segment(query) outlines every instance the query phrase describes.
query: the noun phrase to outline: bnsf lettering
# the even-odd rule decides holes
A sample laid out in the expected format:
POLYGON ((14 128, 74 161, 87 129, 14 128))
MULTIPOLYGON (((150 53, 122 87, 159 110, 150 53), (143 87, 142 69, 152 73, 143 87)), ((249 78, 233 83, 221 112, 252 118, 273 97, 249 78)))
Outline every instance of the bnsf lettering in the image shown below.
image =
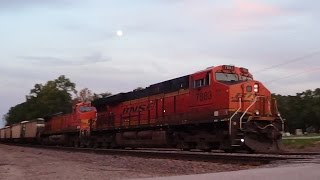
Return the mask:
POLYGON ((123 109, 123 114, 126 114, 131 113, 144 111, 152 109, 153 105, 151 104, 149 105, 144 105, 129 107, 123 109))
POLYGON ((212 99, 212 95, 211 91, 206 91, 208 92, 201 92, 196 94, 197 98, 197 101, 206 101, 212 99))

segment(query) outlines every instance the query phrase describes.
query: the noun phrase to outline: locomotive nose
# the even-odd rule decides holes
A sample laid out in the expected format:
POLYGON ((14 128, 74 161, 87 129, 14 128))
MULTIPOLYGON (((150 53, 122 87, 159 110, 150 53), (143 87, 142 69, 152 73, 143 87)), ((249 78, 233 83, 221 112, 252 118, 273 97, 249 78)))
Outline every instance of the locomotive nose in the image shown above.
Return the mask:
POLYGON ((263 86, 260 82, 256 81, 251 81, 249 82, 245 82, 241 85, 244 92, 250 93, 250 92, 258 94, 256 93, 258 93, 265 88, 263 86))
POLYGON ((253 101, 257 96, 266 98, 270 98, 271 94, 270 92, 261 82, 257 81, 251 81, 247 82, 244 82, 240 85, 241 87, 243 98, 248 101, 253 101))
POLYGON ((245 91, 247 92, 251 92, 258 93, 259 91, 259 84, 257 83, 252 84, 254 83, 252 83, 248 83, 250 84, 245 85, 245 91))

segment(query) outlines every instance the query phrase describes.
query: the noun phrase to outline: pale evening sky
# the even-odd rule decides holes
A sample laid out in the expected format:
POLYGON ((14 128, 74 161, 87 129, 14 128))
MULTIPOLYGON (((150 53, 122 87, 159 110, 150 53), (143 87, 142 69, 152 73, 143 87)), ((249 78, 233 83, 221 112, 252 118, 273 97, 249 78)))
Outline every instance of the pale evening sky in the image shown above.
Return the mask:
POLYGON ((132 1, 128 0, 110 1, 103 0, 0 0, 0 58, 1 62, 0 71, 0 99, 0 115, 7 113, 10 107, 25 101, 25 97, 36 83, 43 83, 56 78, 60 75, 64 75, 77 85, 77 90, 87 87, 97 93, 109 91, 113 93, 129 91, 139 86, 145 87, 151 84, 192 73, 210 66, 225 64, 247 67, 253 74, 256 79, 262 82, 274 93, 286 95, 317 88, 320 84, 320 34, 320 1, 284 0, 280 1, 274 0, 211 0, 155 0, 151 1, 143 0, 132 1), (117 36, 118 30, 122 30, 123 36, 117 36))

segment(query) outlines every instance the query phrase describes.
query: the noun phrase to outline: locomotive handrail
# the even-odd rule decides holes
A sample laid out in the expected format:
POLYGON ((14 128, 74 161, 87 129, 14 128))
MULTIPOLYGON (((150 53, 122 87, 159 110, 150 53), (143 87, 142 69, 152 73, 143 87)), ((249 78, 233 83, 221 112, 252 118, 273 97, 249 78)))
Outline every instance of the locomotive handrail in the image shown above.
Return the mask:
POLYGON ((263 96, 256 96, 254 100, 250 105, 249 107, 248 105, 248 107, 244 112, 240 118, 240 123, 239 121, 240 125, 240 129, 242 129, 242 120, 245 115, 252 106, 256 103, 258 98, 265 97, 263 96))
POLYGON ((284 122, 283 118, 282 118, 280 113, 279 112, 277 104, 277 101, 274 97, 274 103, 277 115, 280 119, 282 124, 282 130, 284 133, 284 122))
POLYGON ((279 113, 279 117, 282 123, 282 132, 286 132, 284 130, 284 121, 280 114, 279 113))
POLYGON ((232 131, 231 133, 232 129, 232 118, 239 112, 242 107, 242 102, 240 97, 239 99, 239 107, 230 118, 229 121, 229 134, 231 137, 232 131))

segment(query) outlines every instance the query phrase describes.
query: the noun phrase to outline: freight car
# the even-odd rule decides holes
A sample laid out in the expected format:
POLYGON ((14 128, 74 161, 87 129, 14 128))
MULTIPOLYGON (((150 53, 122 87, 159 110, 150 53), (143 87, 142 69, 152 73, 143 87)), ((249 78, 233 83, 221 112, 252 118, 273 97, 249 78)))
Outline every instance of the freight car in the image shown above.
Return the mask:
POLYGON ((5 137, 5 131, 3 127, 1 130, 0 128, 0 141, 3 141, 5 137))
POLYGON ((36 143, 40 141, 40 134, 44 129, 45 124, 44 123, 44 119, 42 118, 38 118, 30 121, 27 121, 23 123, 22 136, 23 142, 27 142, 36 143))
POLYGON ((10 127, 11 129, 11 137, 12 141, 17 142, 23 137, 22 134, 22 128, 24 127, 24 123, 27 121, 23 121, 20 123, 14 124, 10 127))
POLYGON ((0 130, 0 142, 5 142, 9 140, 10 138, 11 140, 11 130, 10 126, 7 126, 1 129, 0 130))
POLYGON ((5 133, 4 136, 4 141, 10 141, 11 137, 11 128, 8 126, 4 128, 5 133))
POLYGON ((12 126, 7 126, 4 128, 0 129, 0 141, 7 142, 12 142, 27 143, 25 142, 34 143, 38 143, 40 139, 40 132, 43 130, 44 126, 44 119, 40 118, 39 118, 29 121, 23 121, 19 123, 11 125, 12 126))

